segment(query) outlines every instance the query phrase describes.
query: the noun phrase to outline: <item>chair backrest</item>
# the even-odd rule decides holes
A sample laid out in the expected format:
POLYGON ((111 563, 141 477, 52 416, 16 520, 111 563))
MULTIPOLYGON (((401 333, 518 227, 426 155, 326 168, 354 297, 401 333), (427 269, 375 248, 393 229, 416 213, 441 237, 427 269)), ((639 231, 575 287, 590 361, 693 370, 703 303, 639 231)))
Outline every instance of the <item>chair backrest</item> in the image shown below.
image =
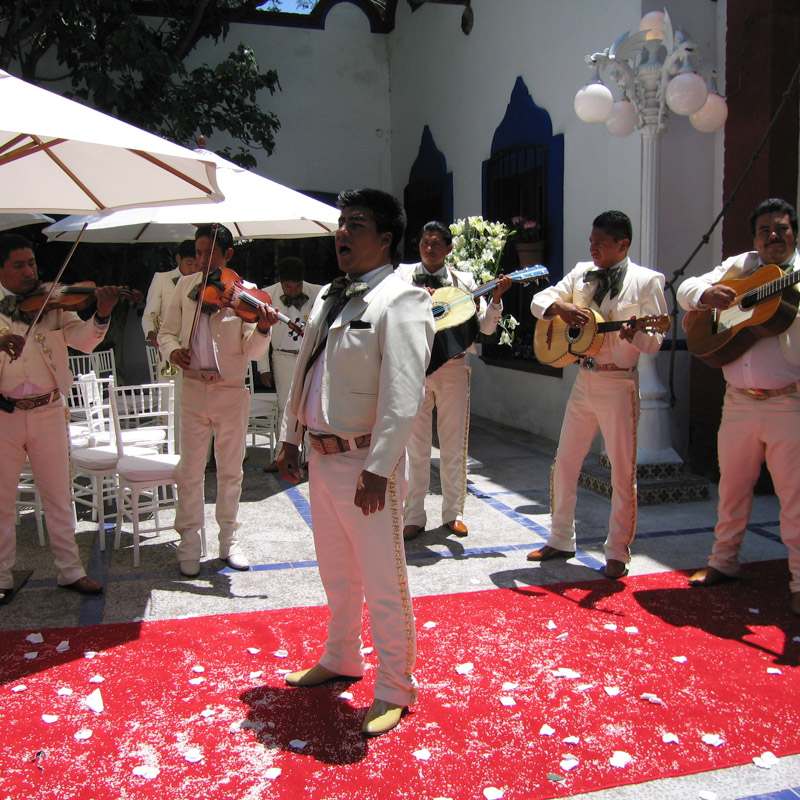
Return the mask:
POLYGON ((68 359, 70 370, 73 376, 78 376, 83 374, 87 374, 91 372, 95 372, 92 354, 69 354, 68 359))
POLYGON ((254 378, 253 372, 252 361, 248 361, 247 371, 245 379, 245 385, 252 395, 255 393, 254 378))
POLYGON ((110 410, 110 389, 114 384, 113 377, 97 377, 93 371, 85 375, 80 375, 76 381, 81 395, 84 414, 91 435, 110 432, 112 421, 110 410))
POLYGON ((158 383, 160 355, 158 349, 148 344, 146 346, 148 367, 150 382, 154 383, 158 383))
POLYGON ((101 376, 111 376, 116 383, 117 377, 114 352, 111 348, 106 350, 95 351, 91 354, 94 371, 101 376))
POLYGON ((126 447, 147 445, 171 454, 175 454, 174 427, 174 384, 170 382, 124 386, 114 386, 110 388, 111 409, 118 452, 120 456, 124 456, 126 447), (134 429, 141 432, 140 439, 129 435, 134 429))
POLYGON ((82 390, 82 382, 96 377, 92 371, 86 375, 75 375, 70 391, 66 398, 68 408, 71 421, 82 421, 86 419, 86 409, 84 397, 84 393, 82 390))

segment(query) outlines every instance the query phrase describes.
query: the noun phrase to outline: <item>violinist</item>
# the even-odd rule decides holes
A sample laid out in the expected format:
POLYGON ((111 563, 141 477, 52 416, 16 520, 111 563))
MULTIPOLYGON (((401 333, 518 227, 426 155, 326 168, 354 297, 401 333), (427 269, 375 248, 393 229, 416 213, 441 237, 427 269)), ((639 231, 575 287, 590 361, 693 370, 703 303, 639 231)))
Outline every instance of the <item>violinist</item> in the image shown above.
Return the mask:
POLYGON ((238 536, 238 510, 243 475, 242 464, 245 456, 250 394, 244 383, 249 361, 261 358, 267 351, 271 326, 278 318, 268 305, 261 305, 253 312, 256 322, 245 322, 231 307, 233 300, 227 291, 215 288, 215 275, 227 265, 233 255, 233 237, 228 229, 220 225, 204 225, 197 228, 195 240, 197 262, 200 272, 180 278, 158 334, 158 342, 162 357, 181 369, 180 424, 181 457, 177 472, 178 498, 175 527, 181 538, 178 553, 179 569, 184 576, 193 577, 199 574, 201 549, 200 531, 204 518, 204 484, 206 455, 213 430, 217 480, 216 520, 219 528, 219 556, 233 569, 248 570, 249 561, 238 536))
POLYGON ((12 567, 15 561, 16 538, 14 506, 20 474, 27 456, 44 505, 50 542, 55 558, 58 585, 85 594, 99 594, 103 586, 85 574, 75 540, 75 526, 71 503, 69 449, 64 396, 70 391, 73 378, 69 369, 67 346, 89 353, 105 338, 109 319, 120 293, 119 287, 102 287, 93 292, 97 305, 96 314, 83 322, 75 312, 57 308, 45 310, 32 328, 31 319, 20 307, 24 300, 37 292, 40 286, 35 258, 30 242, 21 235, 0 235, 0 602, 9 600, 13 592, 12 567))

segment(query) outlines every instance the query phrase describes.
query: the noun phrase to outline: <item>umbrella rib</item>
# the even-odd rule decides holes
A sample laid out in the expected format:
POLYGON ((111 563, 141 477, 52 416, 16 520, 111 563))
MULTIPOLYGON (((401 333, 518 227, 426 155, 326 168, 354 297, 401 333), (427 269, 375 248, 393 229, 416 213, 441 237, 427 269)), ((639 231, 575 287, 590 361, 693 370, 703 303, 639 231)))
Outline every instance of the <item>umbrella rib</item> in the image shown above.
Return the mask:
POLYGON ((32 135, 31 140, 36 143, 35 147, 31 146, 25 155, 29 155, 34 152, 41 151, 51 159, 74 183, 99 209, 105 209, 106 207, 77 177, 51 150, 51 148, 66 141, 65 139, 55 139, 46 143, 37 137, 32 135))
POLYGON ((53 146, 65 142, 65 139, 58 139, 45 144, 37 140, 30 141, 12 150, 11 148, 19 144, 27 135, 17 137, 5 145, 0 151, 0 165, 6 164, 25 157, 29 156, 53 146))
POLYGON ((21 142, 26 139, 27 135, 25 134, 20 134, 15 137, 4 144, 0 149, 0 153, 4 153, 11 148, 15 147, 21 142))
POLYGON ((208 195, 212 194, 213 190, 199 182, 194 180, 190 177, 179 170, 170 166, 151 154, 144 151, 129 149, 129 152, 133 153, 190 184, 192 186, 203 191, 208 195))

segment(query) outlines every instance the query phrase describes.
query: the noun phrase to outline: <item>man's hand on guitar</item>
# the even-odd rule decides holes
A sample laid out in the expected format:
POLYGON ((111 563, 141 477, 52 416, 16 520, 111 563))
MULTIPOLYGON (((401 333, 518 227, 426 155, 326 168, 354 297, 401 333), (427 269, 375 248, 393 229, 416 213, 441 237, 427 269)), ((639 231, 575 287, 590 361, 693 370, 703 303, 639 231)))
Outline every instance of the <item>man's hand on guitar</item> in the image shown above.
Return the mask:
POLYGON ((571 327, 583 327, 589 322, 591 318, 588 312, 584 309, 572 303, 559 300, 553 303, 547 310, 547 318, 555 315, 559 316, 565 323, 571 327))
POLYGON ((496 286, 493 292, 492 301, 493 304, 499 304, 501 298, 504 293, 510 289, 513 284, 513 280, 507 275, 500 275, 496 286))
POLYGON ((620 338, 628 342, 632 342, 637 329, 633 323, 636 319, 636 317, 632 315, 630 323, 625 323, 620 330, 619 334, 620 338))
POLYGON ((715 284, 705 291, 700 299, 700 303, 709 308, 724 310, 730 307, 736 299, 736 292, 732 287, 722 284, 715 284))

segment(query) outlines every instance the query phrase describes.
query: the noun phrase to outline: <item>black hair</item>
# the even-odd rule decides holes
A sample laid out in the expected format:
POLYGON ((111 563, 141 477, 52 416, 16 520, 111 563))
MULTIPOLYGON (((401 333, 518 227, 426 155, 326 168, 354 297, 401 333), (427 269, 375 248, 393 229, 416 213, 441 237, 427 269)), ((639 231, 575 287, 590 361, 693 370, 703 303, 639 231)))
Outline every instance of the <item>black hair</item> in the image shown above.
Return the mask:
POLYGON ((207 237, 214 242, 215 234, 214 228, 216 227, 216 235, 215 246, 220 247, 223 253, 232 248, 233 248, 233 236, 229 229, 222 225, 217 223, 211 223, 198 226, 195 235, 195 242, 202 237, 207 237))
POLYGON ((178 248, 177 255, 183 258, 195 258, 196 252, 195 241, 190 239, 181 242, 178 248))
POLYGON ((360 207, 369 212, 376 225, 376 232, 381 233, 389 232, 392 238, 390 248, 390 255, 393 260, 399 253, 399 249, 405 230, 407 222, 406 214, 400 202, 390 194, 377 189, 363 188, 342 191, 337 198, 337 208, 343 210, 347 208, 360 207))
POLYGON ((786 201, 780 198, 769 198, 759 203, 750 215, 749 221, 751 237, 755 238, 756 230, 756 222, 759 217, 763 215, 773 213, 786 214, 789 216, 791 228, 796 236, 798 232, 798 220, 796 211, 794 207, 786 201))
POLYGON ((32 249, 32 244, 24 237, 18 234, 5 234, 0 236, 0 266, 4 265, 9 258, 11 253, 16 250, 29 248, 32 249))
POLYGON ((439 221, 434 220, 426 223, 419 232, 419 240, 421 240, 426 232, 437 233, 442 236, 444 243, 449 247, 452 243, 453 235, 448 225, 439 221))
POLYGON ((630 244, 632 240, 632 224, 630 218, 623 212, 616 210, 609 210, 603 212, 594 219, 592 224, 593 228, 598 228, 602 230, 613 238, 616 243, 623 239, 628 239, 630 244))
POLYGON ((279 281, 303 282, 304 278, 304 262, 298 257, 289 256, 282 259, 278 264, 277 269, 279 281))

